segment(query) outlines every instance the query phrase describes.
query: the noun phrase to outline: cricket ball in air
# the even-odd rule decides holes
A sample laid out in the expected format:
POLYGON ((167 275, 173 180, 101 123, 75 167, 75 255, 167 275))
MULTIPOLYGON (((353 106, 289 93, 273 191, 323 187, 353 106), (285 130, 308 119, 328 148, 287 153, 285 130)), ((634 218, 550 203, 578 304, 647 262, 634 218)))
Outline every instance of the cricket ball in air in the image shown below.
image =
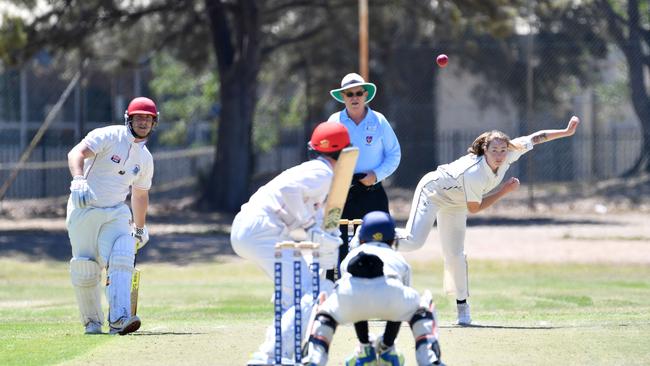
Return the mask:
POLYGON ((439 67, 446 67, 448 63, 448 56, 444 54, 441 54, 437 56, 436 61, 439 67))

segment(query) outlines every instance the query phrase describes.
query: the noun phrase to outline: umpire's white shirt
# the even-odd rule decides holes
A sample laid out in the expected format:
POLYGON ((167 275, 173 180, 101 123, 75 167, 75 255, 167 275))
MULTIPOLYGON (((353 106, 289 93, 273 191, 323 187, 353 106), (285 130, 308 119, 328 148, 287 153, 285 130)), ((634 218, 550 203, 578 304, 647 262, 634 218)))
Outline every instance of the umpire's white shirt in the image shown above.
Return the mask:
POLYGON ((129 193, 131 186, 141 189, 147 190, 151 187, 154 168, 152 155, 143 142, 136 143, 132 134, 128 131, 126 126, 120 125, 113 125, 93 130, 82 140, 96 155, 84 161, 84 174, 89 185, 95 194, 97 199, 90 204, 95 207, 113 207, 124 201, 129 193))

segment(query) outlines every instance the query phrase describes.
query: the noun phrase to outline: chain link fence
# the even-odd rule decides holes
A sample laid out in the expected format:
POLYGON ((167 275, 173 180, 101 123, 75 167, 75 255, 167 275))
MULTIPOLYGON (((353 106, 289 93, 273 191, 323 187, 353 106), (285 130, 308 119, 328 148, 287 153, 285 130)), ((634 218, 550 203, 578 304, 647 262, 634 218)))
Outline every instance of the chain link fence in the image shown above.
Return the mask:
MULTIPOLYGON (((625 56, 613 50, 607 58, 593 61, 590 84, 558 73, 553 50, 568 47, 564 42, 537 42, 529 58, 523 37, 520 42, 513 43, 510 50, 518 60, 514 65, 490 64, 489 78, 470 67, 460 67, 454 52, 461 44, 447 44, 450 65, 443 69, 435 67, 435 54, 427 47, 396 48, 395 52, 409 57, 389 57, 371 70, 371 78, 378 86, 378 94, 371 107, 383 113, 393 125, 402 146, 402 162, 391 180, 393 184, 413 188, 422 175, 465 154, 468 146, 481 132, 498 128, 513 137, 529 134, 541 129, 564 128, 571 115, 578 115, 583 123, 574 137, 539 145, 512 167, 509 174, 520 177, 527 183, 565 182, 587 183, 621 176, 631 168, 641 154, 643 144, 641 124, 631 105, 625 56), (527 73, 529 61, 532 73, 527 73), (554 89, 553 99, 548 95, 554 89)), ((102 71, 100 61, 87 67, 82 85, 73 93, 9 191, 7 198, 48 197, 67 194, 69 178, 65 154, 90 130, 107 124, 96 121, 120 121, 128 100, 135 95, 146 94, 150 71, 147 67, 109 74, 102 71)), ((66 77, 52 61, 41 56, 22 70, 6 70, 0 76, 0 179, 4 181, 25 146, 65 86, 66 77)), ((197 132, 185 146, 170 148, 159 145, 156 133, 148 145, 154 156, 156 167, 154 187, 164 187, 170 191, 187 184, 195 184, 199 175, 211 168, 214 160, 213 130, 208 122, 194 121, 190 125, 197 132)), ((304 126, 280 129, 277 147, 255 153, 252 189, 288 167, 298 164, 305 159, 306 126, 316 122, 304 120, 304 126)), ((327 105, 327 91, 338 83, 337 79, 330 85, 322 85, 315 103, 327 105)), ((323 120, 342 105, 332 103, 321 109, 315 120, 323 120)), ((486 43, 476 45, 482 52, 495 53, 503 44, 486 43)), ((265 114, 265 120, 280 123, 284 116, 265 114)), ((161 129, 172 127, 161 122, 161 129)))
MULTIPOLYGON (((7 193, 5 198, 14 199, 41 198, 62 196, 69 194, 70 175, 66 158, 70 147, 50 147, 42 146, 35 149, 29 162, 25 164, 7 193)), ((155 170, 152 189, 152 194, 176 196, 194 192, 197 186, 197 176, 207 171, 211 168, 215 153, 214 147, 206 146, 186 149, 155 149, 151 152, 154 156, 155 170)), ((7 179, 21 152, 19 149, 3 146, 0 150, 0 162, 0 181, 7 179)))

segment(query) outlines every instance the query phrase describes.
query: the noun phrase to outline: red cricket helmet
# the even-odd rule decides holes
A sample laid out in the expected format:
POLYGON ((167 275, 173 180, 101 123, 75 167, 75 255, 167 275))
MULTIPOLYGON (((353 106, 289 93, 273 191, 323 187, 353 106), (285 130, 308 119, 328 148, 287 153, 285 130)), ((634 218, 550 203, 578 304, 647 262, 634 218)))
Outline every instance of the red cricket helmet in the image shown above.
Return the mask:
POLYGON ((132 135, 137 138, 146 138, 150 136, 154 129, 158 121, 159 113, 155 104, 151 99, 144 97, 135 97, 129 104, 124 114, 125 125, 126 125, 132 135), (153 116, 153 124, 152 128, 146 136, 139 136, 134 130, 132 125, 133 115, 142 114, 149 115, 153 116))
POLYGON ((157 119, 158 113, 157 108, 155 104, 151 99, 144 97, 137 97, 132 100, 129 104, 126 112, 127 116, 131 116, 134 114, 145 114, 150 115, 157 119))
POLYGON ((337 152, 350 145, 350 140, 348 132, 345 126, 338 122, 321 122, 314 130, 308 145, 312 149, 318 152, 327 153, 337 152))

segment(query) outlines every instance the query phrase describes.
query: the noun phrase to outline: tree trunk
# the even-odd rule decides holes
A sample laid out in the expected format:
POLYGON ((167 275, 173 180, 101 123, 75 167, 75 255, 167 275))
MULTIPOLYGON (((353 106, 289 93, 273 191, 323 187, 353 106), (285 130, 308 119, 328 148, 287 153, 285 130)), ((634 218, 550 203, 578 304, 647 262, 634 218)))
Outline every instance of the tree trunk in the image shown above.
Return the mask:
POLYGON ((233 13, 226 16, 224 5, 219 1, 205 0, 210 20, 214 46, 217 58, 221 87, 220 92, 221 112, 219 118, 215 161, 202 195, 209 207, 228 212, 237 212, 242 204, 249 198, 248 186, 252 172, 252 127, 257 85, 257 76, 260 64, 259 28, 258 10, 254 0, 241 0, 233 7, 233 13))
POLYGON ((622 47, 627 59, 631 92, 632 102, 635 111, 640 120, 643 140, 642 139, 641 153, 638 160, 632 168, 626 175, 633 175, 638 173, 650 171, 650 97, 645 83, 644 70, 644 59, 646 56, 643 51, 641 29, 639 14, 639 3, 635 0, 629 0, 628 7, 628 14, 629 30, 627 42, 622 47))

